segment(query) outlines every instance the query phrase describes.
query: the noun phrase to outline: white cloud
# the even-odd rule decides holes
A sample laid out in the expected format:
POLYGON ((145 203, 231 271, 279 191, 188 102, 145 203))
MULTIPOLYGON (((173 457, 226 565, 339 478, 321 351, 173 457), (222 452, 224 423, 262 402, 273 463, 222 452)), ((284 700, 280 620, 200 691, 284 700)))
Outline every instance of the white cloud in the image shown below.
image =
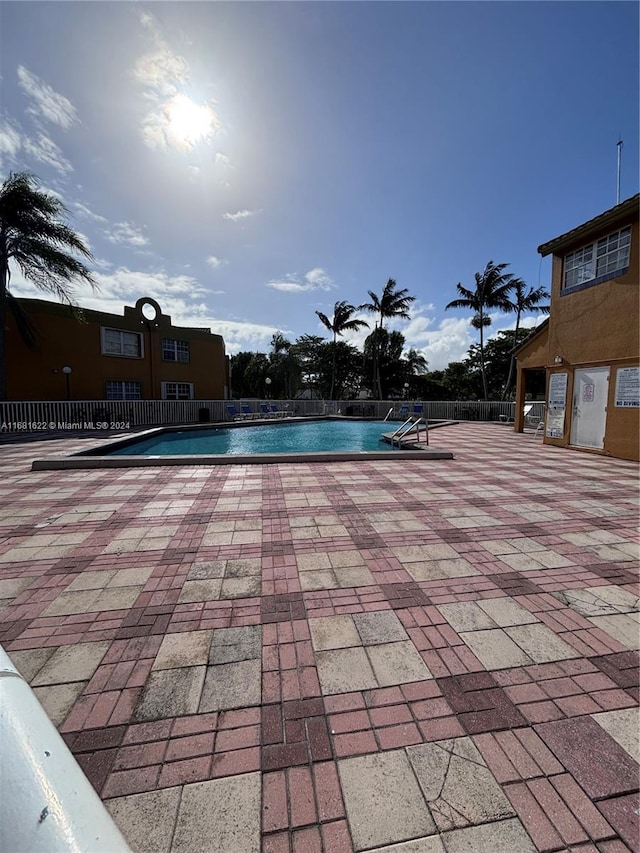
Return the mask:
POLYGON ((42 118, 67 130, 78 121, 76 110, 72 103, 64 96, 58 93, 49 85, 28 70, 24 66, 20 65, 17 70, 19 86, 31 99, 33 103, 26 111, 37 120, 42 118))
POLYGON ((286 274, 283 279, 277 279, 267 282, 266 286, 282 292, 297 293, 319 290, 330 290, 335 288, 335 285, 330 277, 323 268, 314 268, 303 275, 301 280, 297 274, 286 274))
POLYGON ((0 169, 5 169, 15 164, 17 156, 21 148, 21 135, 19 130, 14 124, 4 120, 0 126, 0 169))
POLYGON ((66 174, 74 170, 72 165, 64 156, 60 148, 47 136, 43 132, 38 132, 35 138, 24 137, 22 142, 25 152, 41 163, 47 164, 62 174, 66 174))
POLYGON ((469 347, 475 342, 476 337, 470 325, 470 320, 465 318, 445 318, 439 323, 437 328, 425 333, 427 342, 421 346, 418 341, 407 339, 406 344, 419 350, 427 360, 430 370, 442 370, 452 361, 460 361, 467 356, 469 347))
POLYGON ((206 258, 206 263, 214 269, 218 269, 223 265, 227 263, 227 261, 212 255, 206 258))
POLYGON ((311 285, 313 289, 329 290, 335 288, 335 285, 332 280, 323 268, 314 268, 306 273, 304 277, 307 282, 311 285))
POLYGON ((149 241, 142 233, 140 229, 133 225, 127 222, 121 222, 115 224, 113 231, 107 231, 104 232, 110 242, 123 245, 128 245, 135 248, 139 248, 148 245, 149 241))
MULTIPOLYGON (((196 279, 188 276, 170 276, 164 272, 148 273, 120 268, 109 274, 94 272, 99 290, 94 291, 86 284, 79 286, 73 294, 78 304, 84 308, 122 316, 125 305, 133 306, 138 299, 148 296, 157 300, 163 312, 170 315, 175 325, 210 329, 213 333, 223 335, 227 353, 232 354, 244 350, 254 351, 267 349, 272 336, 278 331, 278 327, 249 322, 222 320, 217 319, 205 303, 193 301, 203 297, 205 293, 209 294, 196 279)), ((25 280, 18 269, 12 279, 12 291, 14 295, 29 298, 51 298, 25 280)))
POLYGON ((186 60, 172 52, 166 43, 162 42, 161 49, 144 55, 137 60, 134 67, 134 76, 139 82, 163 96, 172 96, 178 93, 178 86, 189 83, 189 74, 186 60))
POLYGON ((231 355, 241 351, 255 351, 267 349, 272 338, 275 333, 282 330, 278 327, 246 322, 223 321, 210 319, 210 327, 213 332, 223 336, 227 354, 231 355))
POLYGON ((243 209, 245 210, 240 210, 235 213, 226 213, 222 215, 225 220, 236 222, 248 218, 257 214, 261 212, 260 210, 253 210, 243 209))
POLYGON ((138 58, 134 68, 134 77, 147 88, 153 89, 163 96, 170 96, 177 93, 179 86, 188 83, 189 79, 188 65, 184 58, 174 53, 162 35, 156 19, 150 12, 142 11, 139 16, 140 22, 150 35, 156 49, 138 58))
POLYGON ((78 215, 85 219, 99 223, 107 223, 108 220, 104 217, 97 214, 92 211, 85 205, 79 202, 74 202, 73 205, 78 215))
POLYGON ((153 149, 177 148, 189 152, 202 143, 210 145, 220 128, 221 123, 212 100, 199 104, 186 95, 184 90, 190 81, 190 72, 187 60, 173 51, 163 36, 155 17, 147 12, 141 12, 140 22, 150 35, 155 48, 141 57, 134 64, 133 77, 141 85, 144 98, 152 105, 142 121, 141 131, 144 144, 153 149))
POLYGON ((281 280, 275 280, 267 282, 266 286, 279 291, 285 292, 296 293, 309 291, 313 289, 312 285, 308 283, 304 284, 295 281, 281 280))
POLYGON ((229 157, 221 152, 217 152, 215 156, 215 165, 218 167, 229 168, 233 168, 229 157))
POLYGON ((131 299, 135 302, 139 298, 143 296, 161 297, 199 296, 207 292, 198 280, 191 276, 183 275, 172 276, 162 271, 149 273, 141 271, 131 270, 126 267, 120 267, 110 274, 97 273, 95 277, 102 294, 109 294, 121 300, 131 299))

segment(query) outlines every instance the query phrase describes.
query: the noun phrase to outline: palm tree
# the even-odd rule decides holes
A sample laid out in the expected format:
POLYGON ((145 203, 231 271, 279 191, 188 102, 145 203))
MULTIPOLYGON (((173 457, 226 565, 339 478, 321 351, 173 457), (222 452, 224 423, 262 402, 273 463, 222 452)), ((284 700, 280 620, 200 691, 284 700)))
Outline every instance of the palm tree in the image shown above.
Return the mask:
POLYGON ((476 287, 474 291, 467 289, 460 282, 455 286, 461 297, 452 301, 445 306, 445 310, 452 308, 469 308, 475 313, 470 324, 480 332, 480 358, 484 397, 486 401, 488 394, 484 355, 484 341, 483 330, 491 324, 491 319, 486 312, 492 309, 510 310, 511 303, 509 299, 513 276, 505 271, 509 264, 495 264, 491 259, 486 265, 484 272, 475 274, 476 287))
POLYGON ((333 344, 332 377, 330 393, 330 399, 333 399, 336 373, 336 347, 337 337, 342 335, 346 331, 355 331, 363 327, 369 327, 365 320, 353 319, 353 315, 357 309, 352 305, 345 301, 335 302, 333 316, 331 321, 326 315, 319 311, 315 312, 325 327, 333 333, 333 344))
MULTIPOLYGON (((409 319, 409 307, 415 300, 415 296, 410 296, 407 288, 397 290, 396 280, 389 278, 380 297, 372 291, 368 291, 371 302, 360 305, 359 309, 380 315, 380 322, 379 329, 383 328, 385 319, 397 317, 409 319)), ((377 343, 374 354, 374 382, 377 388, 379 400, 382 398, 382 392, 377 343)))
POLYGON ((411 376, 422 375, 426 373, 428 368, 428 362, 424 355, 419 351, 410 347, 405 356, 405 361, 407 365, 408 371, 411 376))
POLYGON ((70 250, 89 260, 94 260, 83 240, 62 220, 68 211, 58 199, 40 189, 38 179, 28 172, 10 173, 0 188, 0 401, 6 398, 6 323, 7 309, 19 314, 19 305, 9 292, 10 264, 16 265, 25 277, 39 288, 72 305, 72 285, 75 279, 95 285, 89 270, 81 261, 69 254, 70 250))
MULTIPOLYGON (((531 287, 527 290, 527 284, 520 278, 511 279, 512 292, 509 311, 516 313, 516 322, 513 339, 515 348, 517 344, 521 315, 526 312, 540 312, 544 314, 549 314, 551 306, 539 304, 544 300, 549 299, 550 295, 542 286, 535 289, 531 287)), ((508 393, 512 380, 515 363, 515 356, 512 352, 508 376, 502 394, 503 401, 508 393)))

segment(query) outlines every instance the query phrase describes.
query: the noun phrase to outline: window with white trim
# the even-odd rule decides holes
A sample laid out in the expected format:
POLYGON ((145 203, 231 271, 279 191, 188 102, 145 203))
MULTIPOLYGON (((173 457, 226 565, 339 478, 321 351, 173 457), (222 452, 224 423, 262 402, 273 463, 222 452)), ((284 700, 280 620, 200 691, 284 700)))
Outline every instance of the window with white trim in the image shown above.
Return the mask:
POLYGON ((142 399, 141 387, 141 383, 133 381, 106 381, 106 400, 138 400, 142 399))
POLYGON ((598 280, 602 281, 613 277, 629 267, 630 253, 631 226, 628 226, 597 241, 566 255, 564 261, 563 289, 569 289, 583 284, 594 283, 598 280))
POLYGON ((162 399, 167 400, 189 400, 193 399, 193 383, 173 382, 162 382, 162 399))
POLYGON ((162 339, 162 356, 163 360, 171 361, 184 362, 188 363, 190 359, 190 351, 189 342, 169 339, 162 339))
POLYGON ((135 358, 142 358, 144 354, 143 345, 143 337, 141 333, 133 332, 110 328, 102 327, 101 331, 102 355, 108 355, 135 358))

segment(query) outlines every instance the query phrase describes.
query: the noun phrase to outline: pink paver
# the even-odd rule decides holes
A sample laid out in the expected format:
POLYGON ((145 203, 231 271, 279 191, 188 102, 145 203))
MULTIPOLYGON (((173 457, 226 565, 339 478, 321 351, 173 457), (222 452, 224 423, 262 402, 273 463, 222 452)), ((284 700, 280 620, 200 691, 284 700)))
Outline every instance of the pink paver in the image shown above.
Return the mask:
MULTIPOLYGON (((473 423, 437 430, 431 438, 433 446, 454 451, 455 459, 161 468, 95 470, 30 473, 31 459, 86 448, 93 442, 72 439, 4 446, 2 503, 10 510, 0 517, 0 589, 5 590, 0 619, 0 642, 33 683, 86 774, 128 834, 127 820, 173 822, 167 831, 184 845, 184 822, 207 814, 237 792, 248 839, 260 834, 263 853, 350 853, 362 843, 363 829, 353 823, 369 803, 368 780, 347 772, 353 765, 390 768, 408 766, 404 758, 423 744, 473 742, 508 801, 511 817, 494 823, 470 808, 467 829, 539 851, 580 850, 637 851, 638 765, 621 744, 632 741, 633 731, 616 741, 592 716, 638 706, 638 653, 572 606, 570 591, 609 587, 638 596, 638 564, 628 543, 637 542, 637 466, 632 463, 543 446, 532 434, 517 435, 502 425, 473 423), (319 671, 318 660, 338 662, 366 661, 369 675, 319 671), (510 638, 505 658, 484 651, 483 631, 510 638), (464 624, 479 602, 497 619, 464 624), (347 631, 336 646, 356 651, 334 654, 330 632, 339 624, 347 631), (182 804, 167 818, 162 803, 176 791, 182 804), (59 666, 69 648, 77 650, 78 668, 59 666)), ((419 790, 408 773, 384 787, 420 806, 427 849, 441 849, 430 811, 434 793, 419 790)), ((368 847, 407 841, 406 827, 385 818, 382 806, 365 831, 368 847)))

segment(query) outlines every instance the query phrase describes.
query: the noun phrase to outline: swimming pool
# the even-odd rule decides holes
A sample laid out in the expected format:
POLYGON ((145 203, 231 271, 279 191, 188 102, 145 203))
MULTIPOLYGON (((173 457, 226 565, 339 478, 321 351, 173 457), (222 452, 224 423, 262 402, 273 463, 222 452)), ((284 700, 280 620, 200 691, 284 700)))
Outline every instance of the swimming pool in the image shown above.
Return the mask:
POLYGON ((222 454, 227 455, 286 453, 349 451, 376 451, 393 452, 391 445, 381 439, 382 433, 393 432, 397 425, 382 421, 359 421, 315 420, 302 422, 286 422, 227 428, 191 429, 166 432, 110 450, 106 449, 107 455, 143 455, 161 456, 222 454))
MULTIPOLYGON (((136 437, 128 437, 63 456, 34 459, 31 466, 33 471, 77 469, 137 467, 176 465, 224 465, 311 462, 330 462, 364 460, 453 459, 451 451, 429 447, 425 441, 404 446, 401 450, 380 439, 383 433, 391 434, 400 426, 398 422, 371 421, 330 417, 296 418, 277 423, 248 424, 244 423, 215 426, 189 425, 178 427, 155 428, 136 437)), ((450 422, 430 421, 429 428, 444 426, 450 422)))

